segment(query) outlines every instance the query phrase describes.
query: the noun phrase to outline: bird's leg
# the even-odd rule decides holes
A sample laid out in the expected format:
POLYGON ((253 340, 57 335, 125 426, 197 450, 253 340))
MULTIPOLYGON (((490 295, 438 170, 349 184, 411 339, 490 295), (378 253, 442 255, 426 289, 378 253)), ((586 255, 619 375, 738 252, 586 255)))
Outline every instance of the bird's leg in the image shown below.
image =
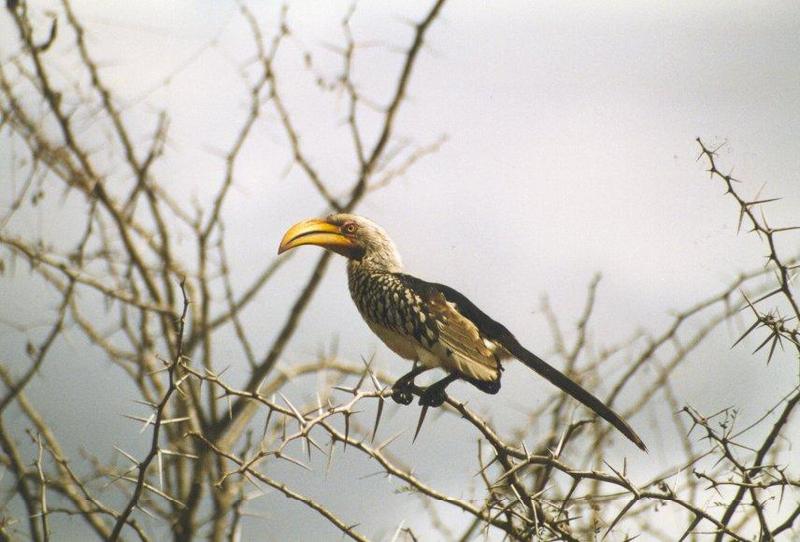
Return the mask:
POLYGON ((398 379, 392 386, 392 397, 394 401, 400 404, 407 405, 411 403, 413 399, 414 384, 414 380, 416 376, 427 370, 427 368, 415 362, 412 370, 398 379))
POLYGON ((447 398, 445 391, 445 388, 451 383, 460 377, 452 372, 451 374, 429 386, 425 390, 420 396, 419 404, 426 407, 440 407, 447 398))

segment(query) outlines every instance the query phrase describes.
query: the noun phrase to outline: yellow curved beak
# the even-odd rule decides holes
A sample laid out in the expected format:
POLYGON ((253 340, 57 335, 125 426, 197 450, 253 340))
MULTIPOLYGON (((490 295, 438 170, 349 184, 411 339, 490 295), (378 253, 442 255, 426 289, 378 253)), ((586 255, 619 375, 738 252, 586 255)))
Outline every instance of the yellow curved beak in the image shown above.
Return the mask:
POLYGON ((357 246, 349 238, 342 234, 338 226, 321 219, 310 219, 298 223, 289 228, 282 238, 278 250, 278 254, 302 245, 317 245, 347 256, 356 250, 357 246))

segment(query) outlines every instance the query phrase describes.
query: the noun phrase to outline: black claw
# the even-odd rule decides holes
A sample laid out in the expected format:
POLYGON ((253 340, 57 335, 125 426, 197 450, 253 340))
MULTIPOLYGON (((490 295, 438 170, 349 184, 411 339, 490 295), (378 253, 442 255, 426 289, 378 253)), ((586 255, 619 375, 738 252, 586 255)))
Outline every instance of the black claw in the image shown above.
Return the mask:
POLYGON ((439 407, 447 400, 447 396, 443 389, 430 388, 421 394, 419 401, 419 405, 427 407, 439 407))
POLYGON ((406 387, 401 387, 399 388, 395 387, 392 392, 392 399, 397 403, 403 405, 409 405, 413 400, 413 394, 410 389, 406 387))

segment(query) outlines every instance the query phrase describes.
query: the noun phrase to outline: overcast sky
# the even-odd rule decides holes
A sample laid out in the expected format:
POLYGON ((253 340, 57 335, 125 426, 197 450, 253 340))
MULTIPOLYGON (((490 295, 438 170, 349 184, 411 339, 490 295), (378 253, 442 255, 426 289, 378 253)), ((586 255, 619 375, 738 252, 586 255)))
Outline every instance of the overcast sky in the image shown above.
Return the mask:
MULTIPOLYGON (((736 234, 737 209, 703 170, 694 139, 699 136, 711 144, 724 143, 720 163, 745 181, 743 194, 785 198, 767 209, 771 224, 796 225, 800 208, 800 63, 800 5, 796 2, 500 2, 450 1, 430 30, 398 121, 398 133, 422 145, 447 137, 441 149, 369 199, 358 211, 382 224, 396 240, 410 274, 456 287, 515 332, 530 349, 547 355, 553 345, 538 305, 546 294, 566 324, 577 319, 591 275, 603 272, 593 339, 601 346, 629 336, 637 329, 663 330, 671 314, 721 289, 739 272, 761 266, 764 249, 753 235, 736 234)), ((156 174, 202 201, 217 190, 223 165, 217 151, 229 147, 244 114, 247 96, 239 70, 253 54, 253 43, 235 4, 226 2, 170 2, 74 2, 74 7, 89 30, 89 45, 126 108, 126 119, 143 130, 153 126, 157 110, 168 109, 171 121, 168 148, 156 174)), ((300 2, 289 5, 289 21, 295 36, 278 63, 279 82, 311 158, 335 193, 343 193, 354 179, 355 165, 341 125, 347 103, 342 95, 321 94, 300 61, 305 50, 312 51, 316 70, 333 77, 340 67, 332 47, 344 44, 339 23, 351 2, 300 2)), ((273 256, 282 233, 291 223, 320 213, 325 205, 297 169, 286 174, 286 142, 273 116, 265 118, 247 148, 228 204, 227 232, 239 251, 234 277, 241 285, 273 256)), ((788 358, 764 368, 763 358, 751 357, 747 348, 728 351, 733 335, 723 330, 695 358, 677 388, 681 401, 710 411, 737 403, 748 421, 761 416, 769 404, 759 399, 797 385, 796 369, 788 358)), ((397 376, 407 369, 367 331, 349 300, 342 261, 336 261, 283 361, 311 358, 336 335, 343 355, 356 359, 377 350, 377 362, 397 376)), ((358 51, 353 71, 363 93, 384 103, 402 58, 393 48, 406 48, 412 35, 407 21, 419 19, 429 4, 416 2, 361 2, 352 20, 358 51)), ((304 247, 264 295, 269 304, 251 306, 246 316, 260 348, 267 347, 284 307, 302 284, 319 251, 304 247)), ((34 393, 81 397, 112 386, 119 375, 79 360, 89 374, 52 363, 34 393)), ((543 389, 533 376, 520 371, 496 399, 470 395, 499 415, 537 397, 529 391, 543 389)), ((36 292, 24 291, 7 277, 0 281, 0 314, 5 320, 31 309, 36 292)), ((97 414, 96 406, 66 397, 50 409, 66 433, 80 434, 80 412, 97 414)), ((135 427, 121 426, 118 415, 131 407, 100 397, 110 404, 107 417, 96 420, 108 442, 137 438, 135 427)), ((11 224, 18 232, 34 226, 50 236, 70 226, 68 215, 11 224)), ((1 58, 13 53, 12 27, 6 13, 0 15, 1 58)), ((278 10, 262 2, 252 6, 267 33, 274 29, 278 10)), ((12 163, 0 133, 0 175, 8 176, 12 163)), ((272 525, 293 533, 297 526, 289 517, 271 517, 272 525)), ((342 515, 374 526, 354 508, 341 507, 342 515)), ((633 420, 646 440, 658 440, 643 420, 633 420)), ((395 511, 382 511, 398 521, 408 512, 404 500, 395 511)), ((63 54, 71 43, 58 43, 50 55, 63 54)), ((5 344, 13 340, 11 331, 0 329, 5 344)), ((46 3, 34 7, 43 21, 46 3)), ((433 479, 446 486, 447 473, 433 479)), ((330 491, 320 480, 316 492, 330 491)), ((657 446, 650 456, 663 458, 657 446)))

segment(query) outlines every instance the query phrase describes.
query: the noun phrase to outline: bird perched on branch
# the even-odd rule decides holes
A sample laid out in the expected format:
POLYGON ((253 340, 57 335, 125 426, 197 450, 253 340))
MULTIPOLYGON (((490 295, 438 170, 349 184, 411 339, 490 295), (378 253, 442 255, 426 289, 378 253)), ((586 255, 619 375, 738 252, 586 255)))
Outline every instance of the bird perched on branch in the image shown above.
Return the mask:
POLYGON ((611 424, 645 452, 645 444, 627 423, 600 400, 568 377, 522 346, 508 329, 485 314, 462 294, 447 286, 422 280, 404 273, 398 251, 386 232, 379 226, 366 218, 350 214, 334 214, 325 219, 312 219, 295 224, 285 234, 280 244, 278 254, 302 245, 318 245, 348 258, 347 272, 350 294, 360 313, 370 328, 389 348, 402 357, 414 362, 413 369, 394 383, 392 398, 399 403, 408 405, 413 399, 415 377, 428 369, 441 368, 448 372, 447 376, 421 391, 419 403, 425 407, 439 407, 446 399, 445 388, 456 379, 464 380, 492 395, 499 391, 504 359, 515 358, 582 403, 611 424))

